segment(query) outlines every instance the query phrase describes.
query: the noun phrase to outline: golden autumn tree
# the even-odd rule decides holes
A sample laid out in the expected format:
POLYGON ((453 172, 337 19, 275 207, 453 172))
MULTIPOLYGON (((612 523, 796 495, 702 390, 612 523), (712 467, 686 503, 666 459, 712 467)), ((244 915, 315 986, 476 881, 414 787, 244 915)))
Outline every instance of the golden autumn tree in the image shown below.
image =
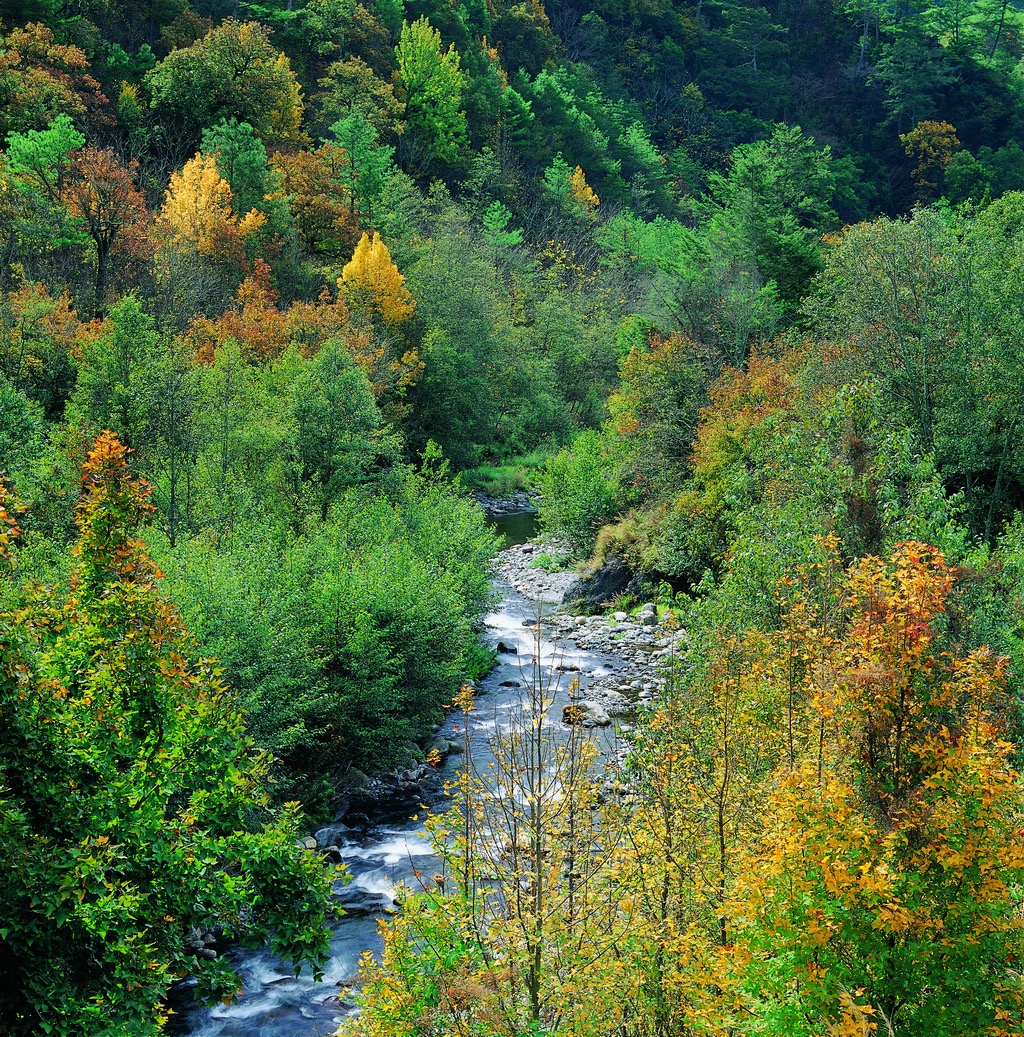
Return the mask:
POLYGON ((747 848, 760 832, 764 786, 784 755, 783 698, 766 683, 765 635, 749 634, 744 637, 724 638, 708 652, 708 664, 684 683, 673 660, 664 700, 634 742, 634 761, 640 772, 637 801, 630 828, 631 853, 623 857, 616 876, 622 895, 638 908, 632 931, 639 947, 636 957, 644 974, 642 1004, 653 1033, 661 1035, 692 1034, 711 1023, 710 1033, 725 1033, 734 1023, 735 980, 725 965, 735 938, 730 909, 737 881, 747 863, 747 848))
POLYGON ((372 239, 364 233, 338 281, 339 292, 351 309, 355 326, 361 337, 361 345, 352 351, 357 363, 368 375, 386 417, 394 419, 402 416, 408 408, 401 401, 406 391, 422 377, 424 365, 416 350, 401 340, 402 325, 414 314, 415 302, 405 285, 405 277, 400 273, 380 235, 375 232, 372 239))
POLYGON ((599 206, 600 202, 599 196, 587 182, 581 166, 577 165, 568 178, 569 187, 573 198, 583 211, 591 212, 599 206))
POLYGON ((379 233, 374 232, 372 240, 365 232, 357 245, 350 261, 344 267, 338 284, 356 311, 377 317, 388 327, 396 328, 410 318, 415 308, 415 303, 405 286, 405 277, 400 273, 379 233))
POLYGON ((923 120, 907 133, 900 135, 900 140, 907 155, 916 164, 911 173, 919 199, 929 199, 938 188, 938 179, 961 145, 953 125, 945 121, 923 120))
POLYGON ((761 831, 735 885, 730 918, 736 934, 731 966, 761 1035, 905 1034, 909 1037, 1019 1034, 1024 1023, 1024 986, 1016 964, 1022 951, 1020 913, 1024 860, 1024 795, 1006 735, 1005 662, 984 649, 958 655, 943 646, 943 613, 954 575, 936 548, 913 542, 899 544, 887 562, 870 556, 852 566, 833 601, 840 606, 827 621, 805 593, 797 592, 772 657, 806 704, 795 727, 794 747, 775 776, 761 831))

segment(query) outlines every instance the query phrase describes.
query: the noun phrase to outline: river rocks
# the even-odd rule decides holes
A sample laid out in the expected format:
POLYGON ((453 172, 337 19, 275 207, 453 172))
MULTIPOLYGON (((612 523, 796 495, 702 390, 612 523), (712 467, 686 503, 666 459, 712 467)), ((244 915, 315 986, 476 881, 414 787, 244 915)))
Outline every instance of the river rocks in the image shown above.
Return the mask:
POLYGON ((346 789, 356 789, 364 787, 369 783, 370 779, 365 773, 356 768, 350 768, 342 780, 343 784, 346 789))
POLYGON ((328 863, 338 865, 342 864, 344 860, 344 856, 340 847, 336 845, 329 845, 321 851, 324 861, 328 863))
POLYGON ((340 823, 336 823, 324 827, 316 831, 313 836, 317 848, 324 849, 343 841, 345 837, 351 834, 351 830, 347 825, 340 823))
POLYGON ((471 495, 478 505, 491 517, 498 517, 516 514, 537 514, 536 502, 537 495, 531 491, 519 491, 503 497, 493 497, 478 491, 471 495))
POLYGON ((621 610, 609 616, 590 616, 557 612, 550 620, 556 642, 584 650, 605 653, 616 660, 592 668, 581 674, 577 698, 595 702, 621 726, 630 720, 638 708, 651 708, 656 702, 666 679, 666 665, 675 652, 681 632, 666 630, 660 623, 654 603, 645 603, 633 617, 621 610))
POLYGON ((626 696, 618 692, 610 690, 601 690, 601 703, 606 713, 613 718, 627 717, 635 711, 635 706, 626 696))
MULTIPOLYGON (((346 812, 338 819, 346 825, 363 832, 371 826, 370 817, 374 825, 406 819, 438 796, 442 790, 442 783, 433 769, 424 763, 398 773, 388 773, 377 776, 364 787, 354 791, 350 796, 346 812)), ((456 751, 456 746, 438 735, 438 743, 443 740, 446 754, 456 751)))
MULTIPOLYGON (((445 736, 436 735, 428 744, 424 746, 424 750, 427 756, 442 760, 452 752, 452 744, 445 736)), ((424 772, 416 775, 417 779, 421 779, 427 775, 424 769, 424 772)))
POLYGON ((566 591, 579 581, 575 571, 566 571, 550 573, 533 563, 538 553, 546 553, 552 555, 568 553, 568 545, 548 537, 542 541, 509 547, 502 551, 497 560, 496 566, 499 573, 517 590, 530 600, 545 604, 561 604, 566 591))

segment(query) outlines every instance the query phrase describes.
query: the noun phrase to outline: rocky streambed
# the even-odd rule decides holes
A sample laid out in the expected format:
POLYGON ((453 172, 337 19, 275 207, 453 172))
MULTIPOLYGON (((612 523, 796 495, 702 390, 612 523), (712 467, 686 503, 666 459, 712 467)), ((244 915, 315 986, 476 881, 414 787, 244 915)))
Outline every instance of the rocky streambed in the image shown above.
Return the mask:
POLYGON ((579 696, 598 704, 612 721, 632 721, 639 707, 652 707, 665 684, 667 664, 679 646, 683 633, 664 615, 660 616, 655 603, 648 602, 632 613, 621 611, 595 616, 577 614, 566 598, 580 591, 580 577, 573 571, 548 572, 535 563, 541 555, 556 556, 566 549, 556 541, 539 540, 507 548, 498 558, 498 571, 526 599, 557 607, 547 617, 553 644, 613 657, 615 662, 580 673, 579 696))

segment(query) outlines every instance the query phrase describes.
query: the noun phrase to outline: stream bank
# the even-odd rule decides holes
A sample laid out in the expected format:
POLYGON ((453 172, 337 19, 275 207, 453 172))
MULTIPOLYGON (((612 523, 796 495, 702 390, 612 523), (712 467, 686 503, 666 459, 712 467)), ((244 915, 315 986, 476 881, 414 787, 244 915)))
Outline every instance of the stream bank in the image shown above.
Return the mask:
MULTIPOLYGON (((334 893, 346 914, 332 925, 330 958, 322 981, 316 983, 307 972, 295 978, 284 964, 265 951, 230 950, 226 952, 243 981, 242 991, 232 1004, 207 1007, 176 1005, 181 1018, 174 1032, 201 1037, 324 1037, 355 1009, 343 990, 356 977, 360 955, 380 948, 376 921, 393 909, 399 885, 415 887, 417 873, 433 874, 437 861, 420 817, 424 806, 443 808, 443 783, 456 777, 463 757, 452 752, 437 769, 420 763, 388 777, 387 785, 402 784, 409 797, 404 804, 391 799, 385 811, 373 785, 354 791, 342 820, 322 828, 305 843, 329 864, 342 863, 351 879, 334 883, 334 893)), ((518 712, 533 657, 539 658, 544 679, 556 688, 551 715, 596 728, 593 738, 610 763, 625 752, 615 735, 634 721, 637 706, 651 702, 660 688, 655 665, 672 647, 675 635, 659 627, 653 604, 634 617, 611 618, 564 615, 555 610, 559 593, 540 569, 531 570, 528 598, 501 575, 514 557, 521 561, 536 552, 513 547, 500 553, 495 584, 499 599, 484 621, 484 639, 498 651, 498 665, 480 684, 468 732, 468 750, 474 767, 484 770, 492 758, 491 740, 518 712), (569 698, 574 677, 579 680, 579 692, 569 698)), ((462 743, 466 735, 456 730, 463 717, 450 716, 437 735, 451 743, 462 743)))

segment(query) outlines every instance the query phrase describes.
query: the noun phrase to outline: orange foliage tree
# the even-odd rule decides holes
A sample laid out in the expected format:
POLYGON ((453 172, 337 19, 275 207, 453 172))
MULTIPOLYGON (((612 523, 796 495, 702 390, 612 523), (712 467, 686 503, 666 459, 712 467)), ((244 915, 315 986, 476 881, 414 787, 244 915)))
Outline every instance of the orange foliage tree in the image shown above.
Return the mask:
POLYGON ((60 114, 70 115, 77 123, 86 117, 97 123, 109 122, 109 117, 104 110, 108 102, 98 82, 89 72, 90 64, 84 51, 75 45, 55 43, 53 30, 41 23, 30 23, 0 36, 0 140, 5 140, 10 131, 43 130, 60 114))
POLYGON ((352 198, 342 183, 342 175, 349 166, 347 152, 337 145, 326 143, 315 151, 279 152, 272 157, 271 164, 281 174, 280 195, 287 198, 295 228, 306 247, 316 254, 328 256, 348 254, 355 245, 359 231, 358 223, 353 214, 352 198))
POLYGON ((1024 989, 1014 963, 1021 953, 1020 887, 1024 874, 1024 794, 1006 735, 1005 664, 985 649, 958 655, 943 647, 943 617, 954 574, 937 549, 911 541, 897 546, 888 562, 870 556, 853 565, 833 595, 813 594, 806 574, 792 598, 774 654, 791 696, 804 704, 795 721, 794 751, 782 760, 765 812, 762 838, 735 888, 736 965, 759 1018, 759 1032, 783 1035, 902 1033, 910 1035, 1018 1034, 1024 1021, 1024 989))
POLYGON ((621 892, 641 903, 644 917, 634 928, 647 974, 646 1005, 656 1033, 763 1034, 785 1037, 1017 1035, 1024 1020, 1024 989, 1017 966, 1022 950, 1021 885, 1024 874, 1024 794, 1007 735, 1006 662, 985 649, 958 653, 944 634, 946 602, 956 575, 936 549, 918 542, 899 543, 887 560, 867 556, 844 571, 833 536, 813 545, 813 560, 779 585, 780 628, 771 633, 750 631, 701 650, 668 686, 663 704, 637 738, 636 761, 644 775, 629 852, 621 866, 621 892))
POLYGON ((272 286, 269 266, 262 260, 256 260, 252 274, 243 280, 236 293, 233 305, 216 318, 198 316, 193 319, 184 336, 197 362, 208 364, 214 362, 216 350, 230 338, 237 342, 242 355, 251 362, 270 361, 277 357, 288 347, 290 339, 286 316, 277 306, 278 295, 272 286))
POLYGON ((331 340, 343 343, 354 363, 368 378, 375 400, 388 408, 390 418, 399 416, 396 398, 419 379, 423 366, 414 349, 397 356, 390 337, 373 335, 372 329, 354 327, 343 293, 334 298, 326 288, 314 302, 298 301, 281 310, 268 265, 258 258, 251 274, 243 281, 235 295, 234 304, 216 318, 197 316, 188 325, 184 338, 196 362, 207 364, 214 362, 217 350, 230 339, 237 343, 242 356, 252 363, 267 363, 277 358, 289 348, 296 348, 306 359, 315 355, 331 340))
POLYGON ((0 301, 0 370, 6 378, 42 405, 50 419, 59 416, 65 400, 73 387, 75 378, 74 369, 78 338, 83 326, 66 291, 55 298, 44 285, 22 282, 17 289, 5 294, 0 301))

